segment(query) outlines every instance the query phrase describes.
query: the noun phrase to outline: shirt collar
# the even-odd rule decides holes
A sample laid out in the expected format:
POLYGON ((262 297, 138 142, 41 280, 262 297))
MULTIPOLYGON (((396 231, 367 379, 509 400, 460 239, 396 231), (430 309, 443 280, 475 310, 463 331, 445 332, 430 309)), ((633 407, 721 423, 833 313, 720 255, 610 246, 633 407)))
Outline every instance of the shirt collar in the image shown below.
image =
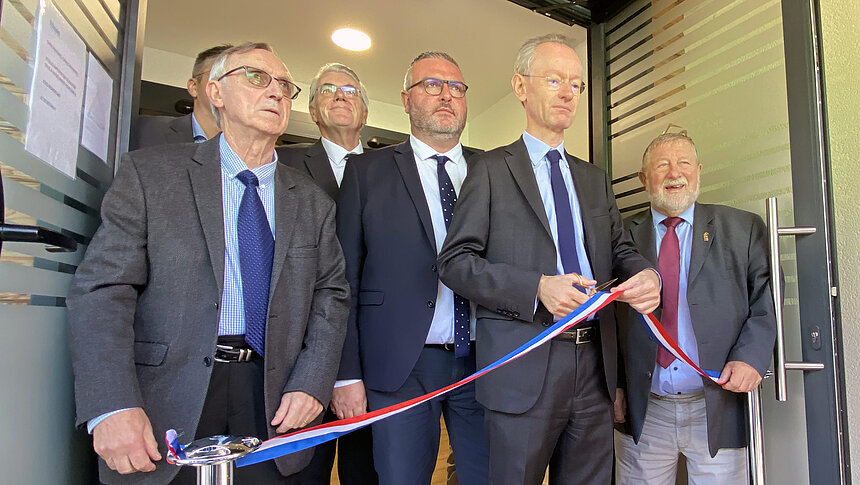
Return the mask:
MULTIPOLYGON (((679 217, 692 226, 694 218, 695 201, 693 204, 678 216, 679 217)), ((657 211, 653 207, 649 210, 651 210, 653 222, 655 229, 661 224, 664 219, 669 217, 657 211)))
POLYGON ((204 131, 201 127, 196 119, 196 117, 192 111, 191 119, 192 131, 193 138, 196 143, 198 137, 203 137, 203 141, 208 139, 204 131))
MULTIPOLYGON (((438 152, 414 136, 410 135, 410 144, 413 151, 419 160, 425 160, 437 154, 438 152)), ((449 151, 440 154, 448 157, 450 161, 457 165, 463 159, 462 150, 462 145, 459 143, 449 151)))
MULTIPOLYGON (((241 172, 248 169, 248 167, 228 144, 223 134, 219 134, 219 147, 222 169, 230 178, 235 179, 236 175, 241 172)), ((278 157, 277 151, 275 149, 272 162, 263 165, 251 170, 257 177, 261 186, 266 186, 273 183, 278 157)))
POLYGON ((363 148, 361 142, 352 150, 348 150, 322 136, 320 139, 324 149, 331 163, 340 164, 344 162, 344 157, 350 154, 359 154, 363 153, 363 148))
POLYGON ((566 160, 564 149, 564 140, 556 147, 552 147, 525 131, 523 133, 523 140, 525 144, 532 164, 535 168, 540 164, 550 150, 554 149, 559 152, 562 162, 566 160))

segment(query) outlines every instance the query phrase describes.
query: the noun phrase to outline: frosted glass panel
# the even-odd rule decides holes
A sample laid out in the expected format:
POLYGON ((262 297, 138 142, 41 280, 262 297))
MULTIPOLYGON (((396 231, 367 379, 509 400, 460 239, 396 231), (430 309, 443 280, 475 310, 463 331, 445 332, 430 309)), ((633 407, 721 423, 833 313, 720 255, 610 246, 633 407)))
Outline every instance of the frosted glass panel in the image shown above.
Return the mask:
MULTIPOLYGON (((614 20, 607 35, 607 69, 609 80, 609 130, 615 191, 623 214, 630 215, 647 207, 647 197, 637 179, 620 180, 640 170, 642 153, 650 140, 664 131, 670 122, 683 127, 696 143, 703 168, 699 201, 729 205, 764 215, 766 197, 778 196, 781 226, 793 225, 792 187, 781 9, 779 0, 695 1, 636 1, 614 20)), ((808 484, 807 454, 803 378, 800 373, 789 373, 790 402, 775 402, 772 383, 768 379, 763 386, 767 482, 772 483, 808 484)), ((801 360, 798 301, 794 240, 783 238, 781 242, 782 266, 786 278, 785 301, 786 350, 789 360, 801 360)))

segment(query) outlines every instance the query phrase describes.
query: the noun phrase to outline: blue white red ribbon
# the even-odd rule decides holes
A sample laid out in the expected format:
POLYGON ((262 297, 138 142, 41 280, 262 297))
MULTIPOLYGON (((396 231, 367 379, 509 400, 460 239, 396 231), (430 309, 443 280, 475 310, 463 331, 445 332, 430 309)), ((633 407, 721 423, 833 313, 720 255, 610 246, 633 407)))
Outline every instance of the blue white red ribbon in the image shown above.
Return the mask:
MULTIPOLYGON (((455 383, 419 397, 358 416, 326 423, 273 438, 266 441, 255 451, 237 460, 236 465, 241 467, 258 463, 310 448, 319 444, 333 440, 343 435, 391 416, 403 412, 473 381, 485 374, 514 360, 530 352, 563 332, 572 328, 620 296, 623 291, 612 293, 598 292, 568 315, 519 347, 473 374, 455 383)), ((687 356, 667 333, 658 320, 651 313, 647 316, 640 314, 642 321, 654 339, 671 353, 692 367, 700 374, 715 382, 720 373, 702 370, 687 356)), ((168 460, 183 453, 182 446, 178 444, 176 432, 172 429, 167 431, 165 438, 168 446, 168 460)))

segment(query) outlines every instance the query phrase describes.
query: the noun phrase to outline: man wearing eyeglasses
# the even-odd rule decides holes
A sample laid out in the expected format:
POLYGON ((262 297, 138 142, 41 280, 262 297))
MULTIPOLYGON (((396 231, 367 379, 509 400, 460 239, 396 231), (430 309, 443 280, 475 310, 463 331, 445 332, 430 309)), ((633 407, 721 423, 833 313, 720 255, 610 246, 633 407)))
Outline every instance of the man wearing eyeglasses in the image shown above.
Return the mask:
MULTIPOLYGON (((473 311, 469 302, 439 282, 436 264, 437 251, 442 245, 460 186, 467 172, 469 152, 458 142, 466 121, 466 92, 468 87, 456 62, 449 54, 425 51, 409 64, 400 98, 410 119, 411 135, 408 142, 351 158, 345 169, 338 207, 338 233, 347 263, 347 276, 353 296, 339 379, 358 379, 355 390, 365 395, 370 409, 375 410, 437 390, 475 372, 472 319, 473 311)), ((474 398, 474 388, 471 384, 393 417, 373 424, 374 463, 382 485, 430 484, 438 453, 440 437, 440 416, 444 415, 460 481, 462 485, 487 484, 487 453, 483 430, 483 410, 474 398)))
POLYGON ((171 143, 179 143, 190 142, 200 143, 216 135, 220 130, 215 120, 208 97, 205 92, 205 88, 213 62, 222 53, 233 46, 229 44, 222 44, 207 49, 199 53, 195 60, 191 76, 187 82, 187 91, 194 100, 192 113, 180 117, 164 116, 152 116, 144 115, 136 117, 131 132, 129 146, 130 150, 171 143))
MULTIPOLYGON (((622 297, 638 310, 650 312, 659 302, 659 276, 636 251, 625 231, 605 172, 564 152, 564 131, 571 125, 584 87, 581 63, 569 39, 557 34, 527 40, 518 53, 511 87, 525 109, 527 124, 523 137, 513 143, 477 156, 464 183, 448 236, 439 258, 441 281, 477 304, 478 367, 485 366, 525 343, 588 299, 586 288, 618 277, 627 280, 613 288, 626 291, 622 297)), ((496 484, 540 484, 549 465, 550 484, 609 484, 612 470, 612 398, 615 392, 617 350, 614 309, 610 304, 592 318, 519 359, 482 377, 477 383, 477 399, 486 407, 485 427, 490 450, 490 482, 496 484)))
MULTIPOLYGON (((100 462, 100 482, 107 483, 195 483, 195 470, 164 463, 164 431, 175 427, 182 443, 219 434, 266 438, 320 422, 334 383, 345 330, 349 297, 341 248, 336 238, 334 202, 306 176, 276 161, 275 140, 286 128, 293 99, 300 93, 283 63, 266 44, 244 44, 224 51, 213 64, 206 89, 223 133, 204 143, 154 147, 125 154, 102 206, 102 223, 77 271, 67 301, 76 396, 77 425, 89 427, 100 462)), ((237 483, 297 483, 296 473, 310 462, 311 450, 235 470, 237 483)))
MULTIPOLYGON (((330 63, 321 67, 310 83, 309 110, 312 119, 320 129, 321 137, 316 143, 294 145, 278 148, 279 156, 284 163, 308 174, 333 200, 337 201, 345 165, 349 156, 363 153, 359 132, 366 122, 368 111, 368 99, 365 88, 354 71, 347 66, 337 63, 330 63)), ((373 465, 371 427, 365 427, 333 441, 315 446, 312 463, 300 473, 300 484, 305 485, 328 485, 331 480, 331 474, 337 450, 338 475, 341 485, 375 485, 378 481, 373 465)), ((326 410, 324 422, 356 416, 368 411, 363 389, 356 391, 361 385, 349 380, 337 381, 333 392, 331 406, 326 410)))
POLYGON ((769 367, 777 329, 769 278, 767 229, 759 216, 732 207, 698 203, 701 167, 693 140, 684 133, 665 133, 652 140, 644 152, 639 178, 649 196, 650 208, 625 220, 630 235, 642 254, 658 264, 663 278, 663 304, 658 316, 667 333, 700 368, 721 372, 717 386, 703 379, 694 369, 657 345, 635 314, 622 305, 619 309, 619 340, 624 366, 616 400, 616 421, 620 423, 615 434, 617 459, 616 476, 618 484, 675 484, 680 454, 685 456, 689 483, 715 483, 741 485, 749 483, 747 444, 746 393, 756 388, 769 367))

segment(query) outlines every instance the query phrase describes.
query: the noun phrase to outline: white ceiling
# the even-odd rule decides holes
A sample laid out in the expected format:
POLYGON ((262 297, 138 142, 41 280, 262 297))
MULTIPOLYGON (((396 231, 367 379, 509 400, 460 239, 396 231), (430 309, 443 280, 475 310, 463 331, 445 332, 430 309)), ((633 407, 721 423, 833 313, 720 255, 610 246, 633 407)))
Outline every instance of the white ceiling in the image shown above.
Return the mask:
POLYGON ((371 99, 399 105, 404 73, 410 61, 419 53, 428 50, 441 50, 449 53, 457 60, 470 87, 468 99, 471 116, 479 114, 510 92, 510 83, 516 51, 526 38, 553 32, 565 33, 579 42, 586 42, 586 30, 580 27, 570 27, 504 0, 360 0, 350 2, 329 0, 300 1, 290 0, 196 0, 148 0, 145 46, 192 57, 202 50, 216 44, 249 41, 270 42, 297 80, 307 84, 321 65, 328 62, 342 62, 355 70, 367 87, 371 99), (356 53, 341 49, 331 42, 330 35, 336 29, 344 26, 357 28, 371 35, 373 45, 368 51, 356 53))

